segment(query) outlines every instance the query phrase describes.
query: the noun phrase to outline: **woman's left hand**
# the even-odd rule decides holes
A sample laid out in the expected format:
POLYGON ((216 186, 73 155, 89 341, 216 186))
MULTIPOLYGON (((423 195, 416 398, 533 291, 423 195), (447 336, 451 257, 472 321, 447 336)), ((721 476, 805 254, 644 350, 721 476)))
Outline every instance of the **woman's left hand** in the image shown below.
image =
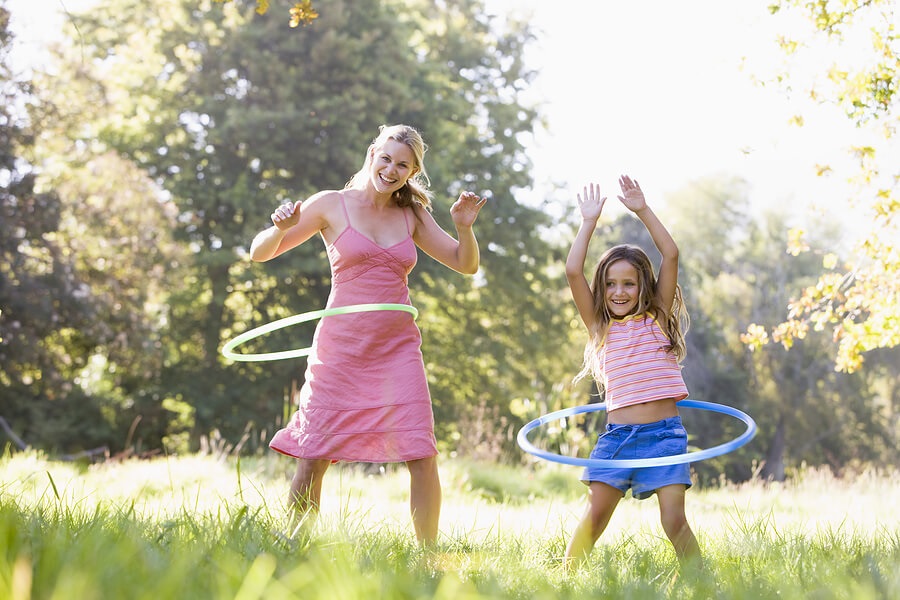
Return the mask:
POLYGON ((473 224, 480 210, 487 201, 487 197, 481 198, 476 194, 471 192, 466 191, 461 193, 458 199, 452 206, 450 210, 451 216, 456 227, 471 227, 473 224))

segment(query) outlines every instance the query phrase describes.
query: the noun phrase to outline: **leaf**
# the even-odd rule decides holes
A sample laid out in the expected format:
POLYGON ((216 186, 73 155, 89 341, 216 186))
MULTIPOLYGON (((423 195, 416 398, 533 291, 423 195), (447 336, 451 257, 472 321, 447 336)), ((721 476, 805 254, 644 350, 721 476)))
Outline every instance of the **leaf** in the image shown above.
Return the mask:
POLYGON ((797 256, 802 253, 807 251, 810 249, 804 239, 806 232, 801 228, 791 228, 788 233, 788 237, 787 252, 793 256, 797 256))
POLYGON ((311 0, 301 0, 294 5, 290 10, 291 19, 290 20, 290 27, 295 28, 301 24, 308 25, 320 15, 311 5, 311 0))

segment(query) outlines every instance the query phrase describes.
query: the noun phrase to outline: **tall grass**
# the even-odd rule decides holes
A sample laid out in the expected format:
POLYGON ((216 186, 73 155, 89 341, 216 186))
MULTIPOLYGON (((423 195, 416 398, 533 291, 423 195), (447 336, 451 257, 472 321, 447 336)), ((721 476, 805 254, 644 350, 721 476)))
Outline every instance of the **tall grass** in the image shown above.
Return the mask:
POLYGON ((656 500, 623 500, 586 566, 571 573, 562 569, 560 557, 586 500, 576 469, 541 463, 530 469, 445 460, 441 466, 445 498, 439 546, 425 551, 415 543, 408 513, 408 477, 401 467, 370 475, 357 466, 334 466, 326 476, 322 512, 316 525, 293 536, 284 527, 284 502, 291 462, 277 455, 238 461, 195 456, 83 466, 51 461, 33 451, 0 458, 0 599, 189 599, 498 598, 900 598, 900 480, 892 473, 865 472, 839 481, 825 472, 806 471, 787 484, 749 483, 688 492, 688 515, 706 557, 706 570, 679 574, 675 557, 659 526, 656 500))

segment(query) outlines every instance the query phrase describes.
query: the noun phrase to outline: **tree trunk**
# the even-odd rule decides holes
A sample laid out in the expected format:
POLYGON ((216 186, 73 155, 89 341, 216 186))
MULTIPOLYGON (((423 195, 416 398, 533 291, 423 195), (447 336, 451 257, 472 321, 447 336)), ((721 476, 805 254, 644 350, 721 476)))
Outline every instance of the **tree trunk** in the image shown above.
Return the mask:
POLYGON ((207 266, 207 274, 212 294, 206 310, 207 319, 204 325, 204 362, 211 371, 218 368, 218 356, 224 311, 224 304, 228 296, 228 265, 207 266))
POLYGON ((762 477, 766 480, 781 481, 785 481, 785 474, 784 457, 786 442, 786 428, 784 415, 780 415, 777 423, 775 432, 766 455, 765 463, 761 472, 762 477))

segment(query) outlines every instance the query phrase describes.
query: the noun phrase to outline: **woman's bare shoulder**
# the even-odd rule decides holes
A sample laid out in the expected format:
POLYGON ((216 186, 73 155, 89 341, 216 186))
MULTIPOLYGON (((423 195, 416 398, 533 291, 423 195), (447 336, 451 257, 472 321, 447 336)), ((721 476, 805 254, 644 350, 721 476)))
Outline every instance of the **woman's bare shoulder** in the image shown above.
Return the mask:
POLYGON ((333 205, 337 205, 343 192, 339 190, 322 190, 313 194, 303 201, 303 204, 311 206, 316 205, 326 206, 333 205))

